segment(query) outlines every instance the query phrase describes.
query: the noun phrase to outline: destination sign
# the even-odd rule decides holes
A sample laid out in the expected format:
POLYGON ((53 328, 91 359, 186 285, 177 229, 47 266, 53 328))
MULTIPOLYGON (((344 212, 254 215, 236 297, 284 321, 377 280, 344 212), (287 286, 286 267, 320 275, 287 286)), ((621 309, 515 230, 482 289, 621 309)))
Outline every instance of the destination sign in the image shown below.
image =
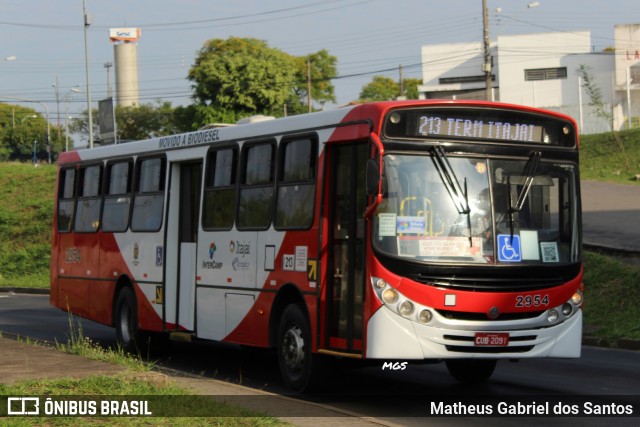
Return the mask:
POLYGON ((385 136, 393 138, 428 138, 469 140, 504 143, 557 145, 572 147, 576 145, 576 137, 573 126, 570 122, 558 118, 525 112, 504 109, 470 108, 445 108, 397 110, 390 113, 387 117, 384 130, 385 136))
POLYGON ((433 115, 422 115, 418 117, 416 134, 426 136, 447 136, 467 138, 495 139, 541 143, 543 135, 543 127, 528 123, 514 123, 506 121, 489 120, 489 121, 467 119, 465 118, 433 115))

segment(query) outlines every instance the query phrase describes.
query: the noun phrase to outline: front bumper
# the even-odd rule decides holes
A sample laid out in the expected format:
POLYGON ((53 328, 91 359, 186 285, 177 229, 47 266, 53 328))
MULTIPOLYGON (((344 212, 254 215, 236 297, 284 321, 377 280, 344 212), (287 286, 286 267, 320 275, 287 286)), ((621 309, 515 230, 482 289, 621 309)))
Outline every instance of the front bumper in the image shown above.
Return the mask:
POLYGON ((529 321, 537 326, 528 327, 521 321, 459 321, 449 322, 445 319, 435 319, 434 326, 421 324, 400 316, 383 306, 370 319, 367 326, 366 358, 375 359, 432 359, 477 358, 504 359, 553 357, 562 358, 576 358, 580 356, 582 333, 582 311, 578 310, 572 316, 557 324, 541 327, 539 319, 529 321), (474 346, 474 337, 476 332, 509 332, 509 344, 505 347, 474 346))

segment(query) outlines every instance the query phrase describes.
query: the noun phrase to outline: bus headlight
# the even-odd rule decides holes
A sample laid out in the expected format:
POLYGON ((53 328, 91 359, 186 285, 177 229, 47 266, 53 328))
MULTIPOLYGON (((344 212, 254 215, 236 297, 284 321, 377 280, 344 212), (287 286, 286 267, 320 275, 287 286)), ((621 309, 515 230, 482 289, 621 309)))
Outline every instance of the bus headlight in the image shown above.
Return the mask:
POLYGON ((399 305, 398 310, 400 314, 404 316, 408 316, 412 314, 413 313, 415 308, 413 303, 409 300, 405 300, 399 305))
POLYGON ((555 309, 550 309, 547 313, 547 319, 549 323, 555 323, 558 319, 559 315, 557 310, 555 309))
POLYGON ((380 302, 388 309, 400 316, 411 321, 423 324, 431 323, 435 315, 432 309, 421 304, 413 301, 398 291, 384 279, 371 276, 371 285, 375 294, 380 302))
POLYGON ((423 309, 418 315, 418 318, 419 322, 424 323, 429 323, 432 319, 433 315, 431 311, 427 309, 423 309))
POLYGON ((582 292, 578 291, 571 296, 571 301, 575 306, 579 306, 582 305, 583 300, 583 296, 582 292))
POLYGON ((562 314, 566 317, 570 316, 573 310, 573 308, 572 304, 568 303, 565 303, 562 307, 562 314))
POLYGON ((389 284, 382 279, 378 279, 377 281, 376 279, 374 286, 378 289, 384 289, 389 284))
POLYGON ((393 304, 397 302, 399 298, 398 292, 394 289, 392 288, 386 288, 382 293, 381 297, 382 299, 385 304, 393 304))

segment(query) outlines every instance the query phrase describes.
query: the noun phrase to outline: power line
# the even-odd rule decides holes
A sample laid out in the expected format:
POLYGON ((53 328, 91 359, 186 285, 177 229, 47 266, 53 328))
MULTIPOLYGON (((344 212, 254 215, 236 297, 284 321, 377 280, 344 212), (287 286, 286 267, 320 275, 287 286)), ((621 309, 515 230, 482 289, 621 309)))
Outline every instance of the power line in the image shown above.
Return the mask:
MULTIPOLYGON (((355 0, 324 0, 308 4, 247 14, 224 17, 209 18, 199 20, 166 22, 162 23, 150 23, 135 25, 148 31, 154 31, 156 28, 161 31, 166 31, 170 29, 166 27, 181 27, 177 29, 183 31, 195 29, 208 28, 211 26, 201 27, 194 27, 191 25, 210 24, 227 21, 247 19, 261 16, 265 16, 286 13, 298 10, 313 8, 319 6, 325 6, 329 4, 349 2, 350 4, 308 12, 258 21, 240 22, 226 25, 244 25, 249 23, 264 22, 288 18, 293 18, 306 15, 351 7, 355 5, 376 1, 377 0, 362 0, 351 3, 355 0)), ((33 23, 4 21, 0 21, 0 25, 22 27, 34 29, 49 30, 78 31, 82 29, 82 25, 68 25, 33 23)), ((106 26, 92 25, 90 31, 94 32, 112 28, 120 26, 118 25, 110 25, 106 26)))

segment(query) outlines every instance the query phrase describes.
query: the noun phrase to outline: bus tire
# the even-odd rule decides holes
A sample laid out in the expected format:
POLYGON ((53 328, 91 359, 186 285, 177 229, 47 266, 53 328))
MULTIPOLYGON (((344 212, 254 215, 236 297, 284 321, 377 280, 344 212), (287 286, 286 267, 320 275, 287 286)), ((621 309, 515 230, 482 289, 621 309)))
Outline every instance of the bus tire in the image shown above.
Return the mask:
POLYGON ((451 359, 445 361, 446 366, 450 374, 458 381, 465 384, 480 383, 487 381, 493 373, 497 364, 497 360, 485 359, 451 359))
POLYGON ((312 376, 312 359, 310 326, 306 316, 302 308, 296 304, 290 304, 284 310, 281 316, 278 329, 276 352, 282 377, 287 387, 297 392, 301 392, 308 388, 311 382, 312 376))
POLYGON ((136 353, 138 350, 138 342, 140 334, 138 327, 137 305, 135 296, 131 287, 123 287, 118 294, 115 310, 114 324, 115 326, 117 343, 121 348, 130 353, 136 353))

